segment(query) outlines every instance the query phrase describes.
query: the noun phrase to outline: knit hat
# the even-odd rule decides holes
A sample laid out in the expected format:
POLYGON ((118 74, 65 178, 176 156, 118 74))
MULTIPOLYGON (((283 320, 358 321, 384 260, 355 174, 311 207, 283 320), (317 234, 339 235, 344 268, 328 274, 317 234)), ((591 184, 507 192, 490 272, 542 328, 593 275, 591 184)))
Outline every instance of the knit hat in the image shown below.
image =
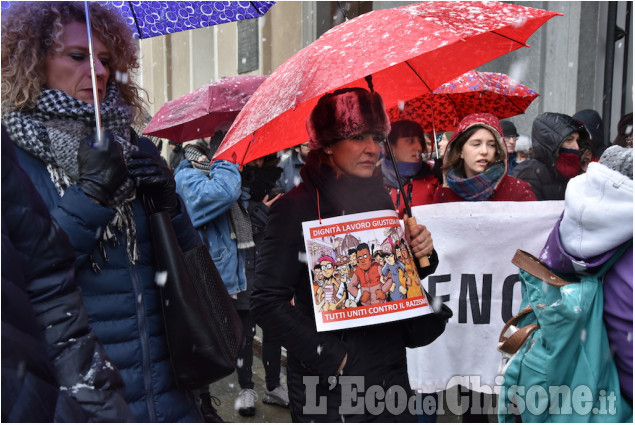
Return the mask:
POLYGON ((633 148, 628 148, 616 145, 614 145, 606 149, 599 160, 599 162, 609 168, 619 172, 633 180, 633 148))
POLYGON ((370 92, 361 88, 346 88, 322 96, 307 119, 307 131, 310 137, 309 146, 311 150, 316 150, 330 145, 339 140, 352 137, 364 133, 375 133, 387 137, 390 131, 390 122, 385 110, 384 104, 379 94, 370 92))
POLYGON ((633 125, 633 113, 628 113, 621 118, 617 126, 618 130, 618 134, 612 144, 625 147, 628 146, 632 147, 633 125))
POLYGON ((503 120, 505 121, 500 121, 501 126, 503 131, 503 137, 519 137, 519 135, 515 126, 511 121, 503 120))
POLYGON ((532 142, 530 138, 528 136, 524 135, 520 135, 516 143, 515 150, 517 152, 529 152, 529 151, 532 147, 532 142))

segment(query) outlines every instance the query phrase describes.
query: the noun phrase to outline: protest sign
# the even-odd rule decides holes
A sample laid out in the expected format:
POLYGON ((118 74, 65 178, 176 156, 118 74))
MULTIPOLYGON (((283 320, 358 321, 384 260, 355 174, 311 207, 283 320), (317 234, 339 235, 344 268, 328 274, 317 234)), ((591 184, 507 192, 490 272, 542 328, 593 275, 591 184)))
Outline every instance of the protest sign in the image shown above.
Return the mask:
POLYGON ((413 258, 405 242, 404 231, 394 210, 383 210, 365 213, 353 214, 302 223, 312 288, 317 331, 342 329, 394 321, 418 316, 433 312, 422 289, 413 258))
POLYGON ((501 356, 497 349, 499 333, 507 320, 518 311, 521 299, 518 268, 510 262, 518 248, 538 256, 564 207, 564 201, 542 201, 538 202, 460 202, 413 207, 413 216, 430 230, 439 259, 439 265, 434 273, 422 281, 431 297, 438 297, 455 312, 442 335, 429 346, 408 350, 408 366, 410 382, 414 389, 429 393, 446 389, 449 382, 469 387, 469 376, 480 377, 480 392, 496 393, 496 378, 501 356))

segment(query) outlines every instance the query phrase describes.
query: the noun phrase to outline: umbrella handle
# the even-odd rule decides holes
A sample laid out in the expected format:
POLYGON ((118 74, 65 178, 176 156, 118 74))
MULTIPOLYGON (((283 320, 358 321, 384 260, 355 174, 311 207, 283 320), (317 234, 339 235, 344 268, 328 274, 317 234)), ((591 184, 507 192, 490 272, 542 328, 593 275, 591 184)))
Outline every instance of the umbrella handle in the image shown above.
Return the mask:
MULTIPOLYGON (((422 269, 423 268, 430 266, 430 262, 428 257, 423 257, 418 259, 419 265, 422 269)), ((406 219, 407 225, 408 225, 410 230, 413 231, 415 226, 417 225, 417 222, 415 217, 408 217, 407 221, 406 219)))

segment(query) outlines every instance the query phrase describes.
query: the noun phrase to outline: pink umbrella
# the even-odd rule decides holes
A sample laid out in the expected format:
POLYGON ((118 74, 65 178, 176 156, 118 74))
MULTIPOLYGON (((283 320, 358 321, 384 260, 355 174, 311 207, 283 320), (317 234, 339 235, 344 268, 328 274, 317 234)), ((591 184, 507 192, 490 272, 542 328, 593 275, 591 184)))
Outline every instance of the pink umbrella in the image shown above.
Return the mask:
POLYGON ((456 79, 444 84, 434 91, 409 100, 402 104, 388 109, 388 115, 392 121, 407 119, 420 123, 425 132, 438 132, 453 131, 463 117, 472 113, 483 112, 489 113, 500 119, 522 114, 539 94, 526 86, 504 74, 488 72, 469 71, 456 79))
POLYGON ((142 134, 164 138, 179 143, 214 135, 218 127, 224 123, 233 121, 254 92, 268 76, 249 76, 226 77, 206 85, 192 92, 164 104, 150 121, 142 134))

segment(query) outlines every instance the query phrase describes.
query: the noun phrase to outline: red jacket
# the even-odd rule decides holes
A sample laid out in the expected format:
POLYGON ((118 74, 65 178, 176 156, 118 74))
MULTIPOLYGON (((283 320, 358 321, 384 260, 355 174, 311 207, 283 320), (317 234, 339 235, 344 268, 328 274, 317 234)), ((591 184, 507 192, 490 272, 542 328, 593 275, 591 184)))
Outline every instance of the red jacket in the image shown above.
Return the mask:
MULTIPOLYGON (((524 181, 508 175, 504 175, 501 181, 488 201, 536 201, 537 199, 531 188, 530 184, 524 181)), ((439 187, 434 195, 434 203, 457 202, 461 202, 466 200, 459 196, 451 189, 447 187, 439 187)))
MULTIPOLYGON (((434 203, 434 194, 440 184, 436 177, 432 175, 427 175, 422 177, 412 180, 404 185, 404 191, 409 200, 411 207, 421 205, 425 205, 434 203)), ((403 199, 399 191, 395 188, 385 185, 385 186, 389 193, 400 218, 402 218, 405 211, 403 199)))

